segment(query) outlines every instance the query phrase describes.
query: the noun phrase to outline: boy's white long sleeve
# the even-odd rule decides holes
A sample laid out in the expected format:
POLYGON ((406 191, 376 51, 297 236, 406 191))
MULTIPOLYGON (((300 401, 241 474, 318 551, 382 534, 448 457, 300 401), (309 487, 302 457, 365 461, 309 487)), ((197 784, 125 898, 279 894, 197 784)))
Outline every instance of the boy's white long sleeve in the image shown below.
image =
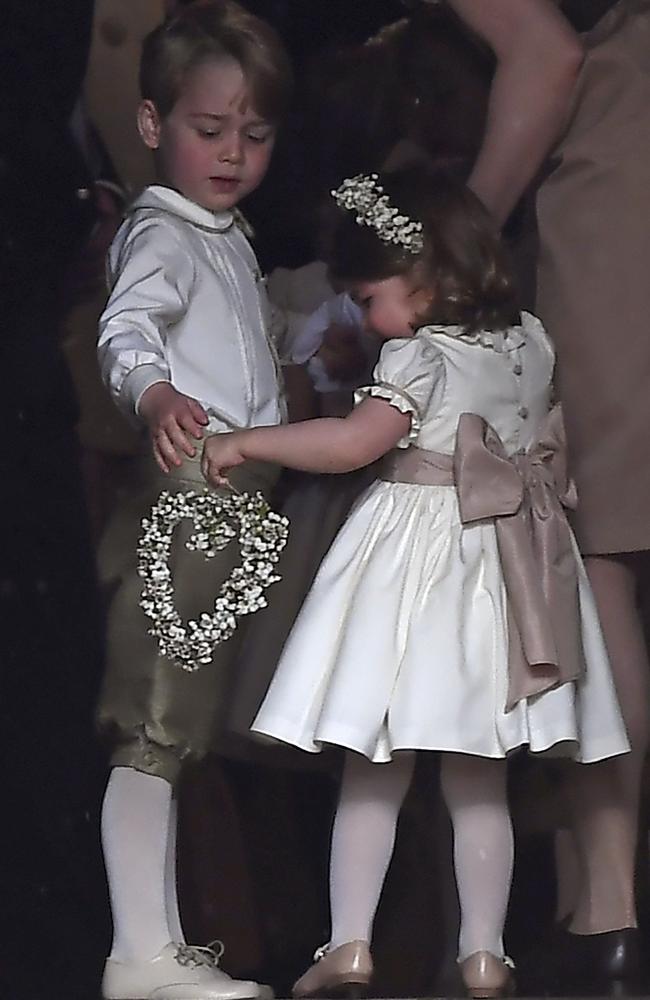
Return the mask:
POLYGON ((118 271, 107 306, 101 318, 98 351, 102 376, 118 404, 128 413, 137 413, 139 399, 149 387, 158 382, 172 380, 166 352, 167 332, 186 312, 195 276, 192 261, 171 230, 157 225, 153 222, 142 228, 131 241, 124 245, 113 264, 118 271))

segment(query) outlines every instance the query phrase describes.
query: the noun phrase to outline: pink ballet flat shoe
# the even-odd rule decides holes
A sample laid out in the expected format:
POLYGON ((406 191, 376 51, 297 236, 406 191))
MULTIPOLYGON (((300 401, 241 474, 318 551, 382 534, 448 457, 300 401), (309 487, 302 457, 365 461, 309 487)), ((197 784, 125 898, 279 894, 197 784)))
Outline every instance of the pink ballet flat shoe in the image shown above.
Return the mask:
POLYGON ((514 987, 514 983, 512 971, 514 967, 512 960, 506 957, 500 958, 487 951, 477 951, 458 964, 467 996, 475 1000, 490 1000, 510 995, 514 987))
POLYGON ((321 996, 358 998, 366 996, 373 972, 373 964, 367 941, 355 940, 330 950, 328 945, 318 949, 314 956, 315 962, 310 968, 293 986, 292 995, 296 998, 304 998, 321 996))

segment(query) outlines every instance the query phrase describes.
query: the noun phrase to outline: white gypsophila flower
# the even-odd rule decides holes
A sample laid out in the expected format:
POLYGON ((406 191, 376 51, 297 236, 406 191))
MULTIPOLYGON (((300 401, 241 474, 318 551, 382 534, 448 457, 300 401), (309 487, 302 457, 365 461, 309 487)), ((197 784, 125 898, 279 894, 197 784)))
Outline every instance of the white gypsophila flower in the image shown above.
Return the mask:
POLYGON ((367 175, 360 174, 344 180, 339 187, 331 192, 334 199, 339 207, 355 212, 355 219, 357 223, 373 228, 383 242, 398 245, 415 255, 421 253, 424 245, 422 223, 402 214, 390 201, 379 181, 378 175, 374 173, 367 175))
POLYGON ((207 491, 200 492, 161 493, 148 518, 142 519, 142 533, 138 546, 138 574, 144 581, 140 606, 153 623, 148 632, 157 639, 160 653, 185 670, 192 672, 211 662, 216 646, 230 638, 236 628, 240 617, 253 613, 267 604, 263 591, 281 578, 273 571, 288 538, 288 519, 272 511, 261 493, 221 496, 207 491), (203 612, 197 621, 191 620, 184 624, 174 603, 174 589, 169 563, 174 529, 185 519, 192 520, 194 529, 186 543, 187 550, 199 552, 207 559, 212 558, 234 539, 238 539, 241 550, 241 564, 233 570, 216 596, 212 613, 203 612))

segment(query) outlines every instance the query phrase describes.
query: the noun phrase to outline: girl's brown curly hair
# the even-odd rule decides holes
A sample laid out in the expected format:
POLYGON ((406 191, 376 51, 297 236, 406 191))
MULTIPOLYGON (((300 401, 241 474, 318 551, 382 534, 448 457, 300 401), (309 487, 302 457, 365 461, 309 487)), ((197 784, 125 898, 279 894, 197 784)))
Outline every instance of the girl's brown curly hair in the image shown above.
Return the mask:
POLYGON ((356 222, 354 211, 333 208, 325 243, 330 275, 344 287, 367 281, 376 281, 399 275, 411 277, 417 287, 432 290, 432 302, 425 315, 419 317, 420 324, 461 325, 467 332, 504 329, 519 320, 515 286, 508 253, 488 212, 470 189, 447 171, 418 164, 389 173, 379 174, 379 182, 391 203, 403 214, 423 224, 424 250, 416 256, 398 245, 384 243, 374 229, 356 222))

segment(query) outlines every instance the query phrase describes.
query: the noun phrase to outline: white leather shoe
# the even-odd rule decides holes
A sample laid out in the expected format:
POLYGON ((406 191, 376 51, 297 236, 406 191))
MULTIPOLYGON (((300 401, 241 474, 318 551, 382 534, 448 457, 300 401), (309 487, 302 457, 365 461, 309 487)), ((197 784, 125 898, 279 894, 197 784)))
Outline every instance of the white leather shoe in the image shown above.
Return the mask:
POLYGON ((108 957, 105 965, 102 983, 102 995, 105 1000, 273 1000, 273 993, 270 987, 253 982, 233 979, 217 966, 223 950, 214 951, 212 947, 202 947, 170 943, 152 960, 137 962, 120 962, 108 957))

